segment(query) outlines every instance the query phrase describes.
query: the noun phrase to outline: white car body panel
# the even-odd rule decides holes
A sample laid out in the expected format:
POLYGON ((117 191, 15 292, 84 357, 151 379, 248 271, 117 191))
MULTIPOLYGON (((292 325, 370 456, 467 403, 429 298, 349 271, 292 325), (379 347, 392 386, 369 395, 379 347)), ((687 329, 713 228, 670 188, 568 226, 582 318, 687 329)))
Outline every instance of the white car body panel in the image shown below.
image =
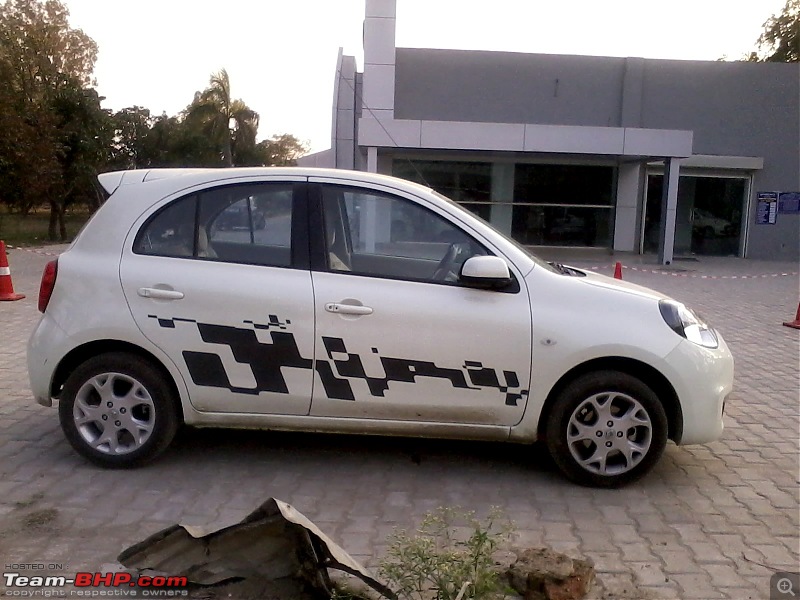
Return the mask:
MULTIPOLYGON (((58 362, 73 349, 100 339, 129 343, 153 355, 169 372, 179 393, 185 422, 194 425, 510 440, 529 443, 537 438, 540 414, 555 384, 571 369, 592 360, 617 357, 645 363, 663 375, 674 388, 682 412, 682 443, 703 443, 717 438, 722 430, 722 404, 733 384, 733 361, 722 337, 716 350, 695 345, 670 330, 659 312, 659 293, 600 275, 566 276, 539 265, 522 250, 486 224, 419 185, 377 175, 317 169, 163 170, 103 174, 99 181, 113 195, 59 260, 59 273, 50 304, 29 342, 28 361, 32 390, 38 402, 51 405, 51 386, 58 362), (158 207, 193 190, 229 183, 269 180, 312 181, 366 186, 407 197, 446 217, 507 261, 521 288, 517 294, 335 274, 187 259, 135 256, 130 248, 138 228, 158 207), (281 324, 290 321, 300 356, 320 361, 348 360, 346 355, 327 354, 322 336, 343 338, 348 353, 360 354, 367 374, 378 378, 387 373, 375 360, 376 355, 432 362, 438 367, 467 370, 467 360, 497 371, 513 370, 528 393, 514 405, 506 405, 500 389, 489 386, 463 393, 444 378, 416 377, 415 384, 390 381, 386 398, 373 398, 364 379, 350 378, 357 401, 333 400, 326 394, 316 364, 311 368, 283 369, 290 394, 243 395, 211 386, 199 391, 179 359, 182 350, 206 348, 191 320, 175 324, 180 337, 165 342, 166 329, 150 316, 160 314, 233 327, 279 315, 281 324), (375 314, 355 317, 328 313, 325 304, 351 299, 374 308, 375 314), (184 300, 168 301, 139 297, 137 289, 160 285, 187 291, 184 300), (267 278, 279 282, 280 299, 269 296, 267 278)), ((239 387, 252 387, 253 373, 230 354, 223 361, 239 387)), ((259 342, 268 342, 265 330, 255 333, 259 342)))
POLYGON ((314 273, 317 325, 317 361, 331 363, 336 374, 362 371, 367 376, 335 381, 340 385, 322 385, 318 372, 311 415, 319 416, 372 418, 407 421, 426 421, 510 426, 519 422, 524 413, 530 379, 530 306, 524 288, 517 293, 496 293, 453 286, 372 278, 343 273, 314 273), (324 308, 330 302, 362 305, 372 310, 372 314, 356 315, 332 313, 324 308), (333 394, 334 388, 343 390, 341 395, 333 394), (342 401, 352 393, 352 401, 342 401))

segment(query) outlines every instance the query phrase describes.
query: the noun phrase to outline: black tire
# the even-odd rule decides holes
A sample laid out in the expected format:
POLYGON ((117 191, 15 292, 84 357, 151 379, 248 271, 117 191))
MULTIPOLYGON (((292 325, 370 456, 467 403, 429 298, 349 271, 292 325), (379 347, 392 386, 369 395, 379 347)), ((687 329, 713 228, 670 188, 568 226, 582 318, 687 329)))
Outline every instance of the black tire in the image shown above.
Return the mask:
POLYGON ((89 359, 74 370, 65 382, 59 402, 59 414, 61 426, 68 441, 77 452, 95 464, 111 468, 127 468, 141 465, 151 460, 165 450, 173 438, 179 423, 179 417, 175 398, 162 373, 146 360, 138 356, 121 352, 100 355, 89 359))
POLYGON ((640 478, 649 471, 662 455, 667 442, 668 423, 664 407, 653 390, 636 377, 618 371, 600 371, 584 374, 566 386, 558 396, 547 418, 545 436, 548 449, 554 461, 566 476, 579 484, 596 487, 619 487, 640 478))

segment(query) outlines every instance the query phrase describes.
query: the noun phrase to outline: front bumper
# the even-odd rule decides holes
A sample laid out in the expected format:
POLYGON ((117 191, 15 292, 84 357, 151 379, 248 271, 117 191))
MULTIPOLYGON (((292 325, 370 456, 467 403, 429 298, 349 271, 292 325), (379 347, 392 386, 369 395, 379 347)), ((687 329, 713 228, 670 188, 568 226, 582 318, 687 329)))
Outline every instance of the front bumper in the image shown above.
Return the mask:
POLYGON ((719 347, 715 349, 706 348, 684 340, 665 358, 671 372, 668 377, 673 383, 680 402, 683 419, 682 435, 678 443, 682 445, 707 443, 719 439, 723 430, 723 413, 725 402, 733 387, 734 371, 734 361, 729 349, 723 338, 717 333, 719 347))

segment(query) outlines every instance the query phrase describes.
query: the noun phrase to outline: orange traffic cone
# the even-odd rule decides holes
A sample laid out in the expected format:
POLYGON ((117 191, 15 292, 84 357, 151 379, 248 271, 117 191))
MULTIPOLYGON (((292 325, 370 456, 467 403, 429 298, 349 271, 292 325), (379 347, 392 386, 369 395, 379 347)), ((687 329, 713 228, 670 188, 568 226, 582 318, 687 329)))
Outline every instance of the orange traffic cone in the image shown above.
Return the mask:
POLYGON ((621 262, 616 262, 614 274, 613 278, 621 280, 622 278, 622 267, 621 262))
POLYGON ((799 304, 795 319, 794 321, 788 322, 784 322, 783 325, 789 327, 795 328, 796 329, 800 329, 800 304, 799 304))
POLYGON ((13 301, 25 298, 25 295, 21 294, 17 294, 14 292, 9 265, 6 253, 6 247, 4 241, 0 240, 0 301, 13 301))

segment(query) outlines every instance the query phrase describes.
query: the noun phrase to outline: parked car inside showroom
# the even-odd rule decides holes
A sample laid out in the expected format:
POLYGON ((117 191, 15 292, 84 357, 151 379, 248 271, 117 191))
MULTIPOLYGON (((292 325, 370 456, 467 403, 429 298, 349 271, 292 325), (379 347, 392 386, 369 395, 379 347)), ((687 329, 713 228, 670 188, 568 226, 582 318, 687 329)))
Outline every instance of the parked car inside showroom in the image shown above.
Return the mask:
POLYGON ((56 401, 63 433, 76 452, 105 467, 137 467, 166 450, 178 426, 252 428, 508 441, 527 444, 543 440, 562 472, 581 484, 612 487, 633 481, 654 467, 669 438, 679 444, 707 443, 721 435, 725 399, 732 389, 733 360, 723 338, 685 305, 644 287, 541 260, 453 202, 424 186, 382 175, 326 169, 264 168, 256 169, 147 170, 107 173, 98 178, 110 196, 68 249, 44 269, 39 300, 42 316, 28 343, 28 365, 33 395, 45 407, 56 401), (259 206, 266 219, 264 229, 230 232, 217 222, 230 216, 228 208, 242 202, 259 206))

